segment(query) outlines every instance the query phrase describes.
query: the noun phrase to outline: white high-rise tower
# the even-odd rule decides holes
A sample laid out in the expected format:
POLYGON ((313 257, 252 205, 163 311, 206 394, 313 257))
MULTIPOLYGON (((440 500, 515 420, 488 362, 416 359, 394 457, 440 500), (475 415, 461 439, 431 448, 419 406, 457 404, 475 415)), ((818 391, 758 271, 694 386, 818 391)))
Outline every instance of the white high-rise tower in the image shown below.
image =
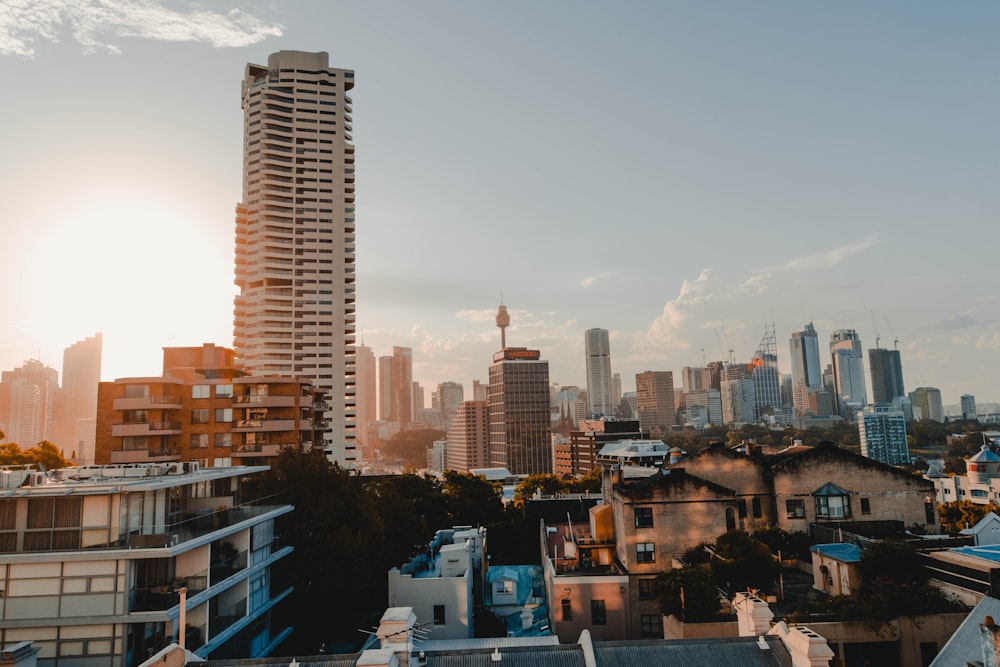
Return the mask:
POLYGON ((586 373, 588 396, 588 404, 590 416, 603 415, 614 416, 616 407, 612 402, 612 380, 610 358, 609 333, 606 329, 594 328, 586 331, 585 336, 586 373))
POLYGON ((352 142, 352 103, 347 94, 354 86, 354 71, 329 67, 327 52, 281 51, 270 55, 266 65, 247 64, 242 89, 244 120, 243 198, 236 211, 236 281, 241 293, 235 298, 234 347, 246 370, 256 375, 281 375, 305 377, 327 392, 329 429, 323 447, 332 458, 348 468, 354 463, 355 435, 355 287, 354 146, 352 142))

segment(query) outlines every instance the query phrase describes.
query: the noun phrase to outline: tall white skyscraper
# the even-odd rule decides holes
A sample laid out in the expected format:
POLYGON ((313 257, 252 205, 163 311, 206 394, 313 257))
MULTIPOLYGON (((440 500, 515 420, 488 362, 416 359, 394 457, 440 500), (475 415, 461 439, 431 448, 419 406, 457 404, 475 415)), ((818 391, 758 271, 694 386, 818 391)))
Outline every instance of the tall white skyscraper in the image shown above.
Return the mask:
POLYGON ((977 419, 977 411, 975 397, 970 394, 963 394, 960 398, 961 410, 963 419, 972 420, 977 419))
POLYGON ((609 334, 606 329, 594 328, 585 331, 585 355, 588 398, 588 406, 591 416, 598 415, 615 415, 615 406, 612 401, 611 372, 609 334))
POLYGON ((236 210, 236 283, 241 291, 235 299, 234 347, 244 366, 251 374, 303 376, 327 392, 329 425, 324 448, 332 458, 348 468, 354 463, 355 435, 355 203, 354 146, 352 142, 352 101, 347 94, 354 86, 354 71, 329 67, 327 52, 281 51, 270 55, 266 65, 247 64, 242 89, 244 120, 243 197, 236 210))
POLYGON ((867 405, 867 397, 864 372, 862 344, 856 331, 852 329, 842 329, 832 332, 830 340, 830 349, 832 361, 834 392, 838 413, 847 420, 853 421, 859 409, 867 405))
POLYGON ((811 322, 805 325, 802 331, 793 332, 790 341, 790 348, 792 391, 793 404, 797 413, 801 415, 812 412, 810 405, 810 394, 822 390, 822 370, 820 365, 819 356, 818 336, 811 322))

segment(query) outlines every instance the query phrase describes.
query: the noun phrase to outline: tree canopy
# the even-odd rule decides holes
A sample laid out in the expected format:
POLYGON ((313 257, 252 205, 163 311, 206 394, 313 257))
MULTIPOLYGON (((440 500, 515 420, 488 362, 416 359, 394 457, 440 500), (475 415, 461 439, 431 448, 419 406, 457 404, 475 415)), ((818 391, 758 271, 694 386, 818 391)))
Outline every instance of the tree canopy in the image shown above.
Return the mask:
POLYGON ((685 622, 700 622, 712 620, 720 609, 720 594, 714 577, 710 571, 701 567, 685 567, 672 569, 657 576, 655 586, 663 614, 672 615, 685 622))
POLYGON ((990 512, 1000 513, 1000 507, 993 503, 985 504, 977 504, 968 499, 949 503, 938 504, 938 515, 942 530, 948 533, 957 533, 966 528, 971 528, 990 512))
POLYGON ((41 466, 47 470, 51 470, 69 467, 71 465, 63 456, 60 450, 53 443, 46 441, 42 441, 36 445, 22 450, 16 443, 6 443, 0 444, 0 465, 18 465, 33 464, 41 466))

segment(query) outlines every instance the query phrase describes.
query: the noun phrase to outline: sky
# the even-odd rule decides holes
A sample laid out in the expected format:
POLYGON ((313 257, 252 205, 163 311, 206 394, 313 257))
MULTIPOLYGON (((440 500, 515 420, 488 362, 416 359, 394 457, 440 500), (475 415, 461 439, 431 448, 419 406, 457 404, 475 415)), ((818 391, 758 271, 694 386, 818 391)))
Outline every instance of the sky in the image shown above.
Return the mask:
POLYGON ((810 321, 819 333, 822 364, 830 362, 826 344, 835 328, 856 328, 865 348, 899 346, 906 388, 938 386, 947 405, 969 392, 981 402, 1000 401, 997 266, 1000 200, 1000 4, 985 0, 960 3, 868 2, 565 2, 335 1, 0 0, 0 61, 5 83, 0 105, 0 370, 35 358, 59 369, 64 348, 99 331, 104 336, 103 379, 159 375, 163 346, 232 344, 234 212, 241 195, 242 123, 240 88, 245 66, 282 49, 329 52, 331 66, 355 69, 354 138, 357 149, 357 337, 381 356, 397 345, 413 348, 414 376, 430 393, 439 382, 483 380, 500 337, 493 320, 501 300, 511 312, 508 345, 540 349, 555 384, 585 386, 583 331, 597 326, 610 331, 612 368, 632 391, 636 372, 671 369, 679 386, 681 368, 719 359, 750 360, 770 322, 775 325, 780 368, 789 372, 788 338, 810 321))

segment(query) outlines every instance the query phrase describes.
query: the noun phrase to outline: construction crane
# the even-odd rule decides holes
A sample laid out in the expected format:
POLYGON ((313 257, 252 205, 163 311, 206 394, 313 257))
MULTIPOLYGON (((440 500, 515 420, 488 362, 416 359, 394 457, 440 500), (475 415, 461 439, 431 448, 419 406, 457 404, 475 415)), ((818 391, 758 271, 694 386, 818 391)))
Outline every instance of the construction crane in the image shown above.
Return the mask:
POLYGON ((883 314, 887 327, 890 332, 890 334, 893 338, 894 345, 894 349, 898 349, 899 338, 895 335, 887 316, 884 312, 883 314))

